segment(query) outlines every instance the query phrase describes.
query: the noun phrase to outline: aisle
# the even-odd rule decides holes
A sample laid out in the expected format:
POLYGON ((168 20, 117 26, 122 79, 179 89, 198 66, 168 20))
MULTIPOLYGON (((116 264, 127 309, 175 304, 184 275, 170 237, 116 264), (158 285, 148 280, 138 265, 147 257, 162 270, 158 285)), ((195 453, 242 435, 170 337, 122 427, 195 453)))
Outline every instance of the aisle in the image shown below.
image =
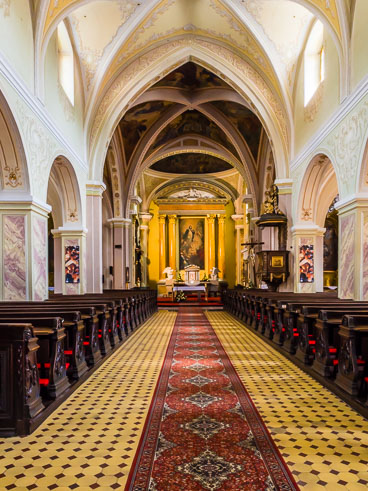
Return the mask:
POLYGON ((300 488, 307 490, 360 491, 368 489, 368 422, 361 416, 328 390, 284 357, 233 317, 226 312, 207 312, 206 314, 228 355, 259 411, 266 425, 300 488))
POLYGON ((16 437, 0 440, 0 490, 18 489, 27 490, 59 490, 123 489, 132 464, 172 331, 176 316, 174 312, 163 311, 156 314, 143 325, 67 400, 30 436, 23 438, 16 437))
POLYGON ((221 345, 213 329, 201 309, 180 308, 163 367, 134 466, 131 471, 126 489, 132 491, 154 491, 239 490, 269 491, 275 489, 294 490, 298 488, 273 442, 259 415, 221 345))

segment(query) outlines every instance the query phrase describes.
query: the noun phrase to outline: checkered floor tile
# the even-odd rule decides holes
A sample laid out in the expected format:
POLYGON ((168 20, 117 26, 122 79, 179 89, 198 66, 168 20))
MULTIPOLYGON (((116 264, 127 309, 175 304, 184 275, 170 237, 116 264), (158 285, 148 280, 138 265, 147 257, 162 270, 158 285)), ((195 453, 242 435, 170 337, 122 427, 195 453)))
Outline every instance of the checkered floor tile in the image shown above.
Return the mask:
POLYGON ((223 312, 207 312, 207 316, 273 437, 273 438, 300 487, 309 490, 342 490, 355 491, 368 489, 368 422, 341 400, 301 370, 227 313, 223 312))
POLYGON ((161 311, 150 319, 135 333, 64 403, 30 436, 23 438, 0 439, 0 490, 23 489, 60 490, 123 489, 136 451, 176 317, 174 312, 161 311))

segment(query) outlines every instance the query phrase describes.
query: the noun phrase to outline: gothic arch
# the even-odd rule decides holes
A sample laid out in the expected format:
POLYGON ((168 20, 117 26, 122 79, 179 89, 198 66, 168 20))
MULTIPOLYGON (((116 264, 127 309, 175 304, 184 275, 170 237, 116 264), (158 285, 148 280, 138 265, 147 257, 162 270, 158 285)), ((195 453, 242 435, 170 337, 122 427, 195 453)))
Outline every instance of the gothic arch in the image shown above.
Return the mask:
POLYGON ((331 160, 325 153, 319 153, 311 159, 303 178, 300 190, 297 211, 296 223, 303 224, 314 224, 323 228, 326 215, 329 207, 339 191, 337 175, 331 160))
POLYGON ((67 158, 61 155, 55 158, 50 171, 47 198, 48 203, 52 206, 53 210, 54 223, 56 228, 62 227, 69 228, 80 228, 83 222, 82 217, 81 196, 78 181, 73 167, 67 158))
POLYGON ((140 96, 144 90, 170 71, 188 61, 193 61, 219 74, 243 96, 250 104, 262 121, 274 148, 276 167, 276 173, 278 178, 288 177, 289 133, 290 124, 278 99, 257 72, 245 61, 224 48, 206 41, 203 46, 200 40, 194 42, 187 39, 179 39, 171 43, 161 46, 142 56, 129 65, 111 87, 100 104, 94 119, 89 128, 91 172, 90 179, 101 180, 102 172, 101 166, 106 152, 106 142, 109 141, 118 122, 133 100, 140 96), (124 89, 125 97, 120 96, 124 89), (228 60, 224 61, 227 55, 228 60))

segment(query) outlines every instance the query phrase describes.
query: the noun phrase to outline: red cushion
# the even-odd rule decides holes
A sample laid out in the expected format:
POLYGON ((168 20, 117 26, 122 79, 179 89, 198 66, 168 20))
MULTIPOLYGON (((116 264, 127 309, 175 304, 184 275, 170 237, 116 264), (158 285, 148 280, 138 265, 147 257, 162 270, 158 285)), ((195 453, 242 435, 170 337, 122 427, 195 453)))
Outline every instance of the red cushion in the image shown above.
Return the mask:
POLYGON ((45 385, 45 386, 49 384, 49 379, 45 379, 41 378, 39 380, 40 385, 45 385))

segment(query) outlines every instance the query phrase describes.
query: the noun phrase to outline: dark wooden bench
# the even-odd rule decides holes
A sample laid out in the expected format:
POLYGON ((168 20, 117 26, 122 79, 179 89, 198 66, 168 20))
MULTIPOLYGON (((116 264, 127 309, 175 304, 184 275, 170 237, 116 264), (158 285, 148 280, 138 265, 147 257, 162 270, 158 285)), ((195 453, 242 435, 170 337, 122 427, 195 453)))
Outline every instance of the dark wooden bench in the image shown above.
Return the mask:
POLYGON ((39 375, 37 365, 37 355, 39 346, 31 324, 27 323, 6 323, 0 322, 0 399, 1 403, 0 436, 24 435, 30 433, 31 421, 39 415, 44 409, 40 393, 39 375))
POLYGON ((344 316, 338 332, 340 339, 340 347, 338 359, 338 371, 336 377, 335 383, 349 394, 353 396, 358 396, 364 380, 368 375, 367 371, 368 357, 368 315, 357 315, 353 314, 344 316))
POLYGON ((19 310, 19 307, 5 307, 0 304, 0 320, 6 318, 11 318, 20 322, 25 322, 31 315, 33 319, 40 317, 49 317, 52 315, 60 316, 63 320, 63 324, 66 334, 65 348, 64 352, 68 366, 67 369, 68 378, 77 380, 88 371, 88 367, 86 362, 84 341, 85 337, 85 325, 82 319, 80 311, 66 311, 58 309, 52 309, 28 308, 28 314, 19 310))
POLYGON ((341 301, 339 304, 323 304, 303 306, 300 311, 297 320, 297 327, 299 335, 297 348, 295 357, 306 364, 312 364, 315 356, 316 335, 315 330, 315 324, 320 311, 323 310, 339 311, 343 314, 356 311, 360 311, 365 308, 368 308, 368 304, 366 303, 354 302, 354 303, 341 301))
MULTIPOLYGON (((41 388, 41 395, 54 399, 60 396, 70 385, 66 374, 65 345, 66 334, 63 325, 63 319, 59 317, 34 317, 30 313, 27 317, 27 322, 31 323, 33 327, 33 333, 38 339, 39 349, 37 355, 37 362, 40 375, 39 381, 41 388)), ((9 324, 16 320, 22 321, 13 317, 6 318, 2 317, 1 322, 9 324)))

